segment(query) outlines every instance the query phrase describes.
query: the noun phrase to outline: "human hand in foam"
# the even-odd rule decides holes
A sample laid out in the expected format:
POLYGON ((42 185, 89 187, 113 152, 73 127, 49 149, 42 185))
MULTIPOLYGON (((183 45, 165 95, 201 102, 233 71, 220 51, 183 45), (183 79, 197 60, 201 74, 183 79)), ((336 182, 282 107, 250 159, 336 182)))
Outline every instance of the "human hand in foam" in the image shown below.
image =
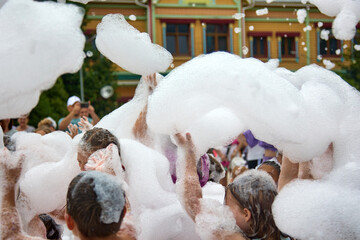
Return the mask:
POLYGON ((102 149, 100 149, 95 152, 89 157, 88 161, 85 165, 85 170, 93 170, 115 175, 118 165, 121 167, 120 161, 120 157, 119 157, 117 148, 115 144, 109 144, 106 148, 102 149), (116 166, 117 161, 119 164, 117 165, 116 166))
POLYGON ((20 155, 20 157, 15 157, 5 146, 4 148, 0 150, 0 167, 3 171, 4 175, 3 175, 5 179, 3 179, 9 188, 13 188, 17 182, 20 176, 24 159, 24 155, 20 155))
POLYGON ((93 125, 89 122, 87 117, 86 116, 82 116, 84 117, 81 117, 79 124, 78 122, 79 128, 82 132, 83 132, 87 131, 93 128, 93 125))
POLYGON ((149 87, 149 91, 152 92, 155 88, 157 86, 156 73, 152 73, 154 74, 147 75, 144 79, 146 83, 147 83, 149 87))
POLYGON ((78 133, 78 126, 70 123, 68 126, 68 131, 66 133, 72 138, 74 138, 78 133))

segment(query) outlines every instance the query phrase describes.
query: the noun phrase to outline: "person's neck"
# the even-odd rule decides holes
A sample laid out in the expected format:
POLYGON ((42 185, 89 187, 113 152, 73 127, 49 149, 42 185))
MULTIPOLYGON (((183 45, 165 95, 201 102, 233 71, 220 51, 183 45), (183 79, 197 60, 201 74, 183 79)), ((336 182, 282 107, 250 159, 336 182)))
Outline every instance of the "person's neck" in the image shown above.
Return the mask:
POLYGON ((106 237, 87 237, 83 236, 80 232, 79 236, 80 240, 120 240, 123 238, 120 238, 116 235, 118 234, 113 234, 106 237))
POLYGON ((23 126, 22 125, 18 126, 17 130, 20 131, 25 131, 27 129, 27 125, 23 126))

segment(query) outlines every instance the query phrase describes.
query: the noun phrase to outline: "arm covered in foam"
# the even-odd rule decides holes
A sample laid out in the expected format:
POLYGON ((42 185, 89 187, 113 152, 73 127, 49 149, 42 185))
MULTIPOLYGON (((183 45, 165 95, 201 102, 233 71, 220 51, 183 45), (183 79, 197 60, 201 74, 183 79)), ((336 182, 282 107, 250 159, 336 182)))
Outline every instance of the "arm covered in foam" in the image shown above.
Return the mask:
POLYGON ((200 186, 199 179, 196 168, 196 160, 195 147, 192 141, 190 133, 188 133, 184 136, 179 133, 175 135, 177 143, 179 147, 178 152, 179 157, 177 161, 177 189, 180 195, 180 199, 183 206, 190 217, 195 221, 195 217, 200 213, 200 200, 202 197, 202 191, 200 186))
POLYGON ((20 219, 15 204, 15 186, 20 176, 22 168, 23 158, 17 159, 5 148, 2 149, 0 149, 0 165, 1 173, 0 175, 2 184, 1 195, 1 215, 0 222, 1 228, 0 228, 2 240, 3 239, 25 240, 30 239, 43 239, 27 236, 22 232, 21 227, 20 219))
MULTIPOLYGON (((149 143, 148 126, 146 121, 147 111, 147 107, 148 109, 147 102, 143 109, 140 113, 134 125, 132 130, 135 138, 146 145, 149 145, 145 143, 149 143)), ((145 77, 144 80, 147 83, 148 87, 148 94, 151 95, 157 85, 157 83, 156 74, 154 73, 145 77)))

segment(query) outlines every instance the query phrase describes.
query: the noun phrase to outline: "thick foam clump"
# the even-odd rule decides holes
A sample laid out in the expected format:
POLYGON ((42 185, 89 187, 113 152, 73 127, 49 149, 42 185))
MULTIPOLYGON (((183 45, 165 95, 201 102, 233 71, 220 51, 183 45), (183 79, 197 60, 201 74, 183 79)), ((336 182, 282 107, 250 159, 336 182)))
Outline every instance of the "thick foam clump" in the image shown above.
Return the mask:
POLYGON ((77 152, 77 147, 74 143, 71 148, 61 160, 56 162, 46 162, 32 168, 23 175, 20 180, 20 196, 17 200, 17 205, 19 209, 19 212, 25 224, 38 214, 51 212, 55 210, 60 210, 65 206, 65 202, 68 185, 71 181, 80 171, 76 160, 77 152))
POLYGON ((275 200, 273 206, 273 212, 275 221, 280 230, 288 234, 297 239, 327 239, 331 240, 344 239, 344 240, 357 239, 360 234, 360 229, 358 225, 360 208, 358 203, 360 200, 360 193, 359 182, 360 184, 359 172, 360 168, 359 164, 350 163, 342 168, 330 174, 328 178, 316 181, 304 180, 294 181, 283 188, 275 200))
MULTIPOLYGON (((222 52, 200 56, 175 69, 164 78, 149 98, 148 123, 151 130, 170 135, 179 132, 186 132, 202 118, 213 111, 213 116, 219 113, 227 112, 225 123, 231 123, 235 130, 229 138, 236 136, 242 130, 250 129, 249 119, 259 118, 251 122, 269 130, 269 125, 285 126, 272 118, 283 112, 286 118, 285 125, 292 123, 296 118, 300 99, 295 88, 284 79, 279 78, 260 61, 253 59, 242 59, 238 56, 222 52), (166 123, 162 120, 164 115, 167 119, 166 123), (289 99, 284 103, 283 98, 289 99), (277 84, 277 88, 270 87, 277 84)), ((210 139, 206 137, 218 124, 222 125, 217 130, 219 136, 227 125, 216 119, 209 118, 203 121, 210 128, 204 129, 201 137, 195 137, 195 145, 204 144, 210 140, 216 147, 225 144, 221 140, 215 144, 216 139, 210 139)))
POLYGON ((351 151, 357 152, 357 139, 348 142, 348 146, 343 145, 347 138, 360 130, 355 123, 359 116, 359 93, 354 90, 336 74, 314 65, 304 67, 294 73, 285 69, 277 68, 270 63, 265 64, 255 59, 244 59, 228 53, 218 52, 200 56, 175 69, 165 77, 149 98, 147 121, 150 129, 154 132, 170 135, 180 132, 190 132, 193 136, 194 144, 199 147, 200 154, 208 148, 222 146, 241 132, 250 128, 257 138, 272 144, 282 151, 295 162, 307 161, 324 153, 331 142, 335 143, 335 157, 336 165, 342 161, 351 161, 351 151), (346 154, 349 158, 341 158, 339 152, 346 154), (162 121, 165 115, 168 121, 162 121))
POLYGON ((305 9, 300 9, 295 13, 297 13, 297 17, 298 21, 300 24, 304 23, 305 19, 307 15, 307 13, 305 9))
POLYGON ((83 50, 85 39, 80 27, 84 13, 82 9, 73 5, 68 5, 49 2, 37 2, 30 0, 9 0, 0 10, 0 29, 1 33, 0 42, 0 65, 1 75, 0 80, 2 84, 0 91, 1 98, 0 109, 0 119, 9 118, 15 118, 27 113, 37 104, 39 96, 42 91, 51 87, 59 76, 65 73, 73 73, 79 70, 83 62, 84 55, 83 50))
POLYGON ((87 172, 84 172, 78 182, 75 186, 71 194, 74 199, 77 193, 82 190, 77 188, 77 186, 84 183, 91 184, 96 195, 96 199, 101 207, 100 222, 107 224, 115 223, 119 222, 120 216, 122 212, 125 205, 125 196, 121 186, 121 181, 117 178, 113 176, 108 174, 104 174, 96 171, 91 171, 87 172))
POLYGON ((307 0, 311 3, 317 6, 322 13, 331 17, 336 17, 333 23, 332 28, 334 36, 338 39, 343 40, 351 40, 355 36, 356 32, 356 26, 360 19, 360 0, 307 0))
POLYGON ((162 239, 198 239, 195 232, 195 225, 182 207, 175 192, 175 186, 171 179, 169 171, 169 163, 168 159, 157 151, 153 150, 138 142, 127 139, 120 139, 121 151, 121 156, 125 169, 125 179, 129 187, 126 193, 131 205, 131 214, 138 229, 138 234, 137 239, 155 240, 162 239))
POLYGON ((18 132, 13 135, 11 139, 15 142, 16 150, 16 154, 21 155, 25 158, 23 166, 22 173, 26 172, 33 167, 46 162, 57 162, 61 160, 65 155, 68 150, 70 150, 72 141, 71 137, 64 132, 56 131, 49 134, 42 136, 38 134, 32 133, 18 132))
POLYGON ((148 75, 153 73, 166 71, 172 62, 174 57, 164 48, 156 44, 151 43, 150 36, 146 33, 142 33, 127 23, 123 15, 119 14, 108 14, 103 18, 101 23, 97 27, 96 46, 102 54, 121 67, 130 72, 141 75, 148 75))
POLYGON ((239 232, 240 230, 236 223, 236 221, 229 207, 218 202, 218 201, 211 199, 200 199, 201 207, 201 212, 197 215, 195 220, 196 224, 196 232, 202 240, 211 239, 226 239, 226 236, 239 232))
POLYGON ((145 208, 156 209, 170 204, 176 202, 175 189, 170 176, 169 169, 169 161, 163 155, 156 151, 151 149, 140 143, 129 139, 120 139, 121 151, 121 157, 126 173, 126 180, 129 186, 128 196, 132 205, 133 211, 138 211, 145 207, 145 208))

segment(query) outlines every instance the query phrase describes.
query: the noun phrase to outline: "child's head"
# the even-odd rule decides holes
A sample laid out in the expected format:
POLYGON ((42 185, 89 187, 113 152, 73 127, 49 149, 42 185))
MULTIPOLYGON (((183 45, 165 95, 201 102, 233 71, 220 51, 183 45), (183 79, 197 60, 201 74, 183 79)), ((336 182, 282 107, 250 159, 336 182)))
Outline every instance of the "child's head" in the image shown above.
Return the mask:
POLYGON ((237 224, 244 232, 248 237, 265 238, 272 236, 279 236, 279 231, 276 226, 272 214, 271 207, 276 195, 277 195, 276 186, 272 178, 265 172, 254 170, 248 170, 237 177, 232 183, 227 186, 225 200, 225 204, 229 206, 234 215, 237 224))
POLYGON ((67 196, 67 202, 65 219, 69 229, 79 233, 85 237, 92 238, 99 238, 109 236, 118 232, 123 218, 126 212, 125 203, 125 195, 120 182, 113 176, 103 173, 95 171, 89 171, 85 172, 82 172, 72 180, 69 186, 67 196))
POLYGON ((85 170, 84 167, 88 160, 89 156, 97 150, 105 148, 112 143, 116 145, 120 155, 120 145, 117 138, 109 131, 107 129, 94 127, 86 132, 85 133, 80 141, 78 149, 78 156, 77 156, 81 170, 85 170))
POLYGON ((275 161, 271 160, 264 162, 255 169, 259 170, 264 171, 268 173, 273 179, 276 184, 278 183, 279 175, 280 177, 281 168, 279 163, 275 161))

